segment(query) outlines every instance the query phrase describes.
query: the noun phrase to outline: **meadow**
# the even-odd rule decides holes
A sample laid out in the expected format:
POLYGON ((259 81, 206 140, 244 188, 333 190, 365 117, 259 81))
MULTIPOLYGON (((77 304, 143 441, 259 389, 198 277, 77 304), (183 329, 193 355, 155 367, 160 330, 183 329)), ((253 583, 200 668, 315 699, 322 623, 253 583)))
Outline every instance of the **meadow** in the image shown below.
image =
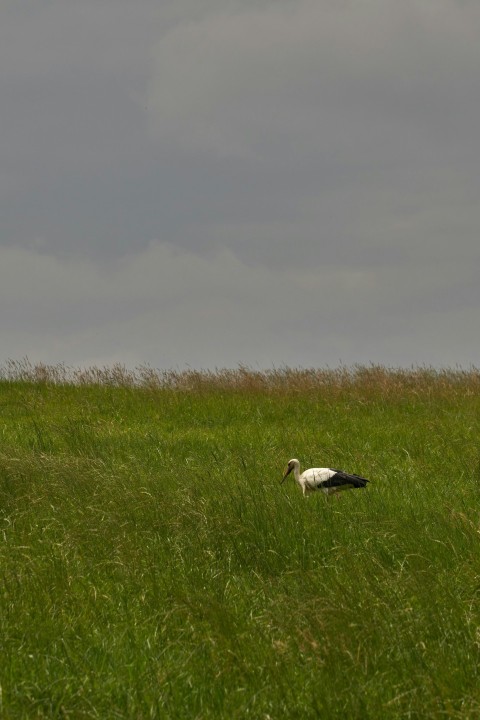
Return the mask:
POLYGON ((158 372, 145 368, 130 373, 122 368, 79 370, 10 362, 0 373, 0 719, 28 718, 291 719, 480 718, 480 371, 416 369, 399 371, 374 366, 325 370, 158 372), (320 492, 304 498, 291 478, 279 485, 288 459, 298 457, 304 466, 334 466, 371 478, 370 486, 327 501, 320 492))

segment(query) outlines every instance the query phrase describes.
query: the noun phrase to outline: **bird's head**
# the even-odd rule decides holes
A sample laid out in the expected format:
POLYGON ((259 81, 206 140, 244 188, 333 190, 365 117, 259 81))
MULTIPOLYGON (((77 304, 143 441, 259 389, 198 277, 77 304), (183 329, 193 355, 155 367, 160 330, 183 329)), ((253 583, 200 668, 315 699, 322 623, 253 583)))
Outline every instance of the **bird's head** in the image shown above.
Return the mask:
POLYGON ((288 463, 283 476, 281 483, 283 483, 286 478, 295 468, 295 467, 299 467, 300 463, 297 459, 291 459, 288 463))

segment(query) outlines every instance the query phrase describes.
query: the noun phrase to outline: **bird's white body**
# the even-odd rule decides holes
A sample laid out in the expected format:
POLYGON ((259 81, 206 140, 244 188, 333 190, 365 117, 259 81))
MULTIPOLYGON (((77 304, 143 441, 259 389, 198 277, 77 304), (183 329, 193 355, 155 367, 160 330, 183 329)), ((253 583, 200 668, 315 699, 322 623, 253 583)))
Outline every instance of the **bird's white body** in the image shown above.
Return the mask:
POLYGON ((298 478, 295 474, 295 479, 302 489, 304 495, 305 494, 319 489, 326 494, 331 494, 333 488, 323 487, 317 488, 318 484, 330 479, 335 475, 335 470, 328 468, 310 468, 302 473, 298 472, 298 478))
POLYGON ((367 479, 357 475, 346 473, 343 471, 330 468, 310 468, 300 474, 300 462, 296 459, 289 460, 282 482, 293 471, 295 480, 301 488, 304 495, 315 491, 320 490, 327 496, 348 489, 365 487, 368 481, 367 479))

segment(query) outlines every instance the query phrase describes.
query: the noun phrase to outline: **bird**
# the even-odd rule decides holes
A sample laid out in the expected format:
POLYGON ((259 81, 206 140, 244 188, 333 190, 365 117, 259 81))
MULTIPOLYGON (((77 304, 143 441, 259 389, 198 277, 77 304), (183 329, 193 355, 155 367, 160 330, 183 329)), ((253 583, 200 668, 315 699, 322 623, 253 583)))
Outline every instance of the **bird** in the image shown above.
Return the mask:
POLYGON ((340 491, 357 488, 365 488, 369 480, 356 474, 347 473, 341 470, 330 468, 310 468, 300 474, 300 464, 299 460, 294 458, 289 461, 281 482, 282 484, 289 474, 293 471, 295 480, 302 489, 304 495, 315 491, 320 490, 327 496, 339 493, 340 491))

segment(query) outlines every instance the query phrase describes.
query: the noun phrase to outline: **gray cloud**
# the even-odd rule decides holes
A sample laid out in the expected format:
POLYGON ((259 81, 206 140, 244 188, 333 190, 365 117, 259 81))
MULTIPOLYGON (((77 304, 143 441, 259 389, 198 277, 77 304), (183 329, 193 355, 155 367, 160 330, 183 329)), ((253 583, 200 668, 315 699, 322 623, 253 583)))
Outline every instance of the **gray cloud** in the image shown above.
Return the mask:
POLYGON ((477 361, 480 300, 475 274, 480 252, 478 115, 480 110, 480 6, 454 0, 339 2, 304 0, 224 3, 214 0, 60 2, 8 1, 0 11, 0 159, 0 269, 2 308, 0 323, 4 356, 76 363, 121 361, 159 365, 315 365, 360 362, 466 364, 477 361))
POLYGON ((342 361, 369 362, 378 357, 387 364, 466 364, 474 356, 479 328, 478 299, 474 269, 462 281, 463 295, 457 294, 434 265, 428 269, 410 269, 400 285, 396 269, 332 267, 304 269, 287 268, 283 270, 247 266, 226 249, 209 258, 156 243, 145 250, 119 259, 107 267, 76 258, 67 260, 14 248, 0 250, 0 302, 5 309, 2 315, 3 348, 17 347, 16 357, 28 356, 47 362, 65 361, 72 364, 145 363, 165 367, 215 367, 243 363, 256 366, 289 365, 336 365, 342 361))

